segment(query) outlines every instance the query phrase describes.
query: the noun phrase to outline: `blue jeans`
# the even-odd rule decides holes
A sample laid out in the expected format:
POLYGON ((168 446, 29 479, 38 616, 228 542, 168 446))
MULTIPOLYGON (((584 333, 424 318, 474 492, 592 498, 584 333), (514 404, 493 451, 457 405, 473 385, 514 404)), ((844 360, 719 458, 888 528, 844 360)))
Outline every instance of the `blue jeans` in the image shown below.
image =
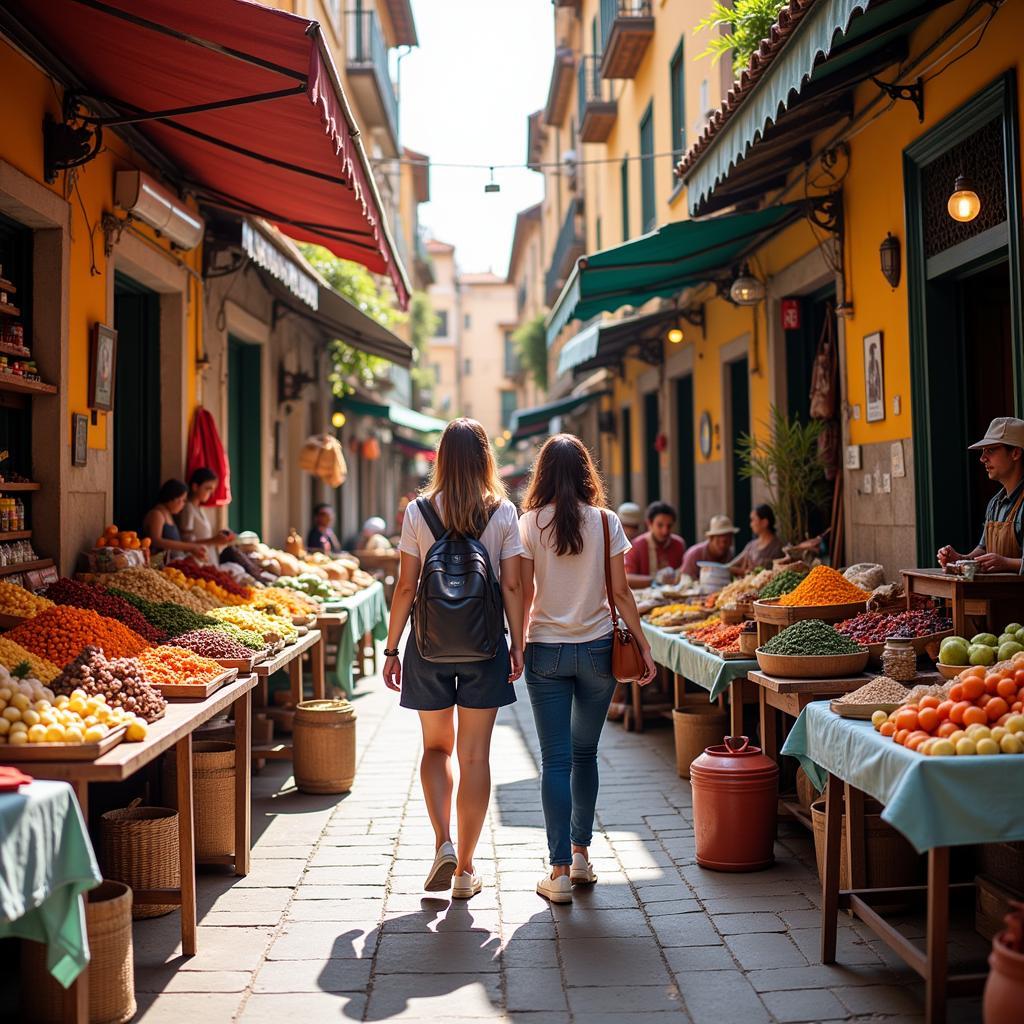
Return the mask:
POLYGON ((551 865, 571 865, 572 845, 590 846, 599 784, 597 746, 615 687, 611 669, 611 634, 585 643, 528 643, 525 656, 525 674, 541 748, 542 764, 542 797, 551 865))

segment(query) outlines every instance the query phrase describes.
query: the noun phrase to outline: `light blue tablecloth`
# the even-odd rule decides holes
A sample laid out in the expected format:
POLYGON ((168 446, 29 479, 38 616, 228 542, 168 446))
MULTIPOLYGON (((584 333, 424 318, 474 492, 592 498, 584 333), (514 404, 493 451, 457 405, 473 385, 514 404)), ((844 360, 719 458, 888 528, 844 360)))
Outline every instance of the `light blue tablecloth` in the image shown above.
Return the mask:
POLYGON ((925 757, 878 734, 869 722, 846 719, 831 712, 827 700, 809 704, 797 719, 781 751, 797 758, 818 790, 823 789, 829 772, 884 804, 882 818, 905 835, 920 853, 934 847, 1024 840, 1024 755, 1004 755, 960 757, 925 757))
POLYGON ((712 701, 728 689, 730 683, 737 678, 745 678, 750 671, 758 669, 756 660, 726 660, 711 653, 706 648, 698 648, 681 639, 679 635, 665 632, 643 621, 643 631, 651 645, 653 660, 681 676, 708 690, 712 701))
POLYGON ((53 977, 67 988, 90 961, 82 893, 97 886, 102 880, 76 797, 67 782, 35 781, 16 792, 0 794, 0 937, 19 937, 47 944, 47 965, 53 977))
POLYGON ((386 640, 388 624, 388 609, 383 586, 379 581, 375 581, 372 585, 355 595, 340 602, 340 607, 348 612, 348 622, 341 627, 341 637, 338 648, 335 674, 337 683, 350 698, 353 692, 353 665, 356 646, 365 634, 370 633, 375 640, 386 640))

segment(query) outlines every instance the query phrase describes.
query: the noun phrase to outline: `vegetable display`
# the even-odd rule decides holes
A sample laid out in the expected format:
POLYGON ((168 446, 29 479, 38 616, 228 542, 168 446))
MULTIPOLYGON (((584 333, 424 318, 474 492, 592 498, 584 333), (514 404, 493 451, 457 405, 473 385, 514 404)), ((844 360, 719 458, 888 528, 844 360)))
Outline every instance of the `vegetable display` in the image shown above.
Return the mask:
POLYGON ((837 631, 861 644, 880 643, 892 638, 914 638, 926 636, 952 629, 952 621, 937 610, 911 610, 895 613, 865 612, 839 623, 835 627, 837 631))
POLYGON ((162 714, 166 707, 166 699, 151 686, 140 660, 133 658, 108 659, 97 647, 88 647, 52 682, 54 693, 72 696, 80 694, 87 699, 91 697, 104 700, 110 707, 117 707, 138 715, 147 722, 152 722, 162 714))
POLYGON ((30 618, 53 606, 53 602, 43 597, 39 597, 22 587, 6 581, 0 581, 0 614, 24 618, 30 618))
POLYGON ((158 684, 190 684, 201 685, 211 681, 224 672, 222 668, 216 661, 180 647, 172 645, 164 645, 146 651, 140 656, 139 661, 151 681, 158 684))
POLYGON ((856 643, 842 635, 827 623, 816 619, 800 620, 783 630, 764 644, 761 649, 765 653, 790 656, 832 656, 858 653, 861 649, 856 643))
POLYGON ((256 593, 249 603, 249 607, 288 619, 292 617, 315 615, 320 612, 320 604, 302 593, 279 587, 270 587, 256 593))
POLYGON ((742 628, 742 624, 728 625, 717 623, 688 634, 691 640, 704 642, 708 647, 719 650, 726 650, 734 647, 738 651, 738 639, 742 628))
POLYGON ((312 574, 302 574, 297 577, 280 577, 272 586, 278 588, 286 588, 301 592, 312 598, 327 601, 335 599, 337 595, 334 589, 329 582, 312 574))
POLYGON ((801 607, 812 607, 853 603, 865 603, 870 595, 865 591, 846 580, 837 570, 827 566, 820 565, 813 568, 807 576, 791 591, 780 598, 779 604, 784 606, 801 607))
MULTIPOLYGON (((203 612, 228 602, 207 591, 205 582, 191 579, 172 567, 164 567, 161 571, 161 575, 189 597, 198 606, 195 610, 203 612)), ((236 599, 232 597, 230 603, 234 603, 236 599)))
POLYGON ((951 636, 944 639, 940 648, 939 662, 944 665, 955 666, 986 666, 1008 660, 1024 650, 1024 627, 1015 622, 1007 625, 999 636, 991 633, 982 633, 974 635, 970 640, 959 636, 951 636))
POLYGON ((64 605, 51 608, 32 619, 26 621, 8 633, 7 637, 32 652, 60 666, 68 664, 88 646, 100 647, 109 658, 131 657, 150 647, 149 643, 136 633, 120 623, 89 610, 64 605))
POLYGON ((770 570, 758 569, 746 575, 727 584, 718 594, 714 605, 719 608, 751 601, 755 599, 761 587, 765 586, 773 574, 770 570))
POLYGON ((106 617, 119 621, 151 643, 158 644, 167 639, 167 634, 149 622, 136 607, 110 590, 94 585, 66 578, 62 578, 46 587, 46 596, 56 604, 88 609, 106 617))

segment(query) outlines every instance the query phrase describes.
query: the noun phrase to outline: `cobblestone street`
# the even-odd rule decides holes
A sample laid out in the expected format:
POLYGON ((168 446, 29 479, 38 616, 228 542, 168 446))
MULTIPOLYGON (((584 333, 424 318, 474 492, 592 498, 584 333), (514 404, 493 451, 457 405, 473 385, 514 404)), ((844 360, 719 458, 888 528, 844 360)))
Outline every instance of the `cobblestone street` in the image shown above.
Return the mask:
MULTIPOLYGON (((297 794, 284 767, 270 766, 254 778, 254 869, 245 880, 207 874, 200 878, 200 954, 188 961, 180 957, 177 914, 135 923, 136 981, 142 1021, 254 1022, 412 1019, 503 1020, 541 1024, 685 1021, 707 1024, 851 1020, 919 1020, 920 984, 879 943, 841 914, 838 967, 818 964, 818 886, 809 836, 783 833, 776 866, 768 872, 725 876, 696 867, 688 785, 676 776, 671 731, 657 728, 638 736, 609 724, 603 742, 599 825, 591 852, 601 881, 569 906, 552 908, 533 891, 545 863, 534 732, 527 694, 500 715, 493 749, 494 795, 477 862, 485 890, 467 904, 424 897, 421 887, 433 855, 432 835, 419 794, 417 721, 376 680, 357 702, 360 760, 355 790, 343 799, 297 794)), ((951 1020, 977 1020, 978 1002, 952 1004, 951 1020)))

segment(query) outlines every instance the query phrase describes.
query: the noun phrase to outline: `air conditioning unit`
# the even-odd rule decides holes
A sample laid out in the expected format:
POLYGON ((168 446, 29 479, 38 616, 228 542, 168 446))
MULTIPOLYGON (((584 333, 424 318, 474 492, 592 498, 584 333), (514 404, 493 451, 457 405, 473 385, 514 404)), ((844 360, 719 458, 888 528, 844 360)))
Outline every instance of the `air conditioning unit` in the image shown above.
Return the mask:
POLYGON ((203 220, 191 211, 171 192, 140 171, 117 171, 115 181, 115 201, 118 206, 132 216, 152 227, 173 244, 185 250, 191 250, 199 244, 203 237, 205 226, 203 220))

